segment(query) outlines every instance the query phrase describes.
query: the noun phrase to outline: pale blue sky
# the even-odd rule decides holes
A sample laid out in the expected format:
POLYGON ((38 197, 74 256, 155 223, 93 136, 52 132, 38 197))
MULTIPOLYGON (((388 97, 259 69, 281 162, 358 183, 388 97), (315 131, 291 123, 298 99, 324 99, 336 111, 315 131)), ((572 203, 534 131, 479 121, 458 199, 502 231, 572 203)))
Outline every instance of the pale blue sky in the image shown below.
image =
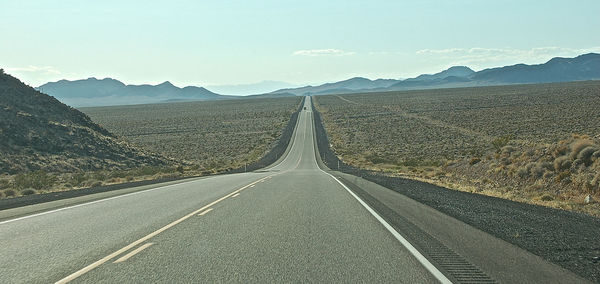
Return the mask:
POLYGON ((0 67, 33 86, 63 78, 112 77, 127 83, 158 83, 168 80, 178 86, 195 85, 245 84, 267 80, 283 81, 299 85, 341 80, 356 76, 375 78, 408 78, 424 73, 433 73, 454 65, 466 65, 476 70, 515 63, 542 63, 555 56, 573 56, 589 52, 600 52, 600 1, 484 1, 478 0, 420 1, 308 1, 112 1, 0 0, 0 67))

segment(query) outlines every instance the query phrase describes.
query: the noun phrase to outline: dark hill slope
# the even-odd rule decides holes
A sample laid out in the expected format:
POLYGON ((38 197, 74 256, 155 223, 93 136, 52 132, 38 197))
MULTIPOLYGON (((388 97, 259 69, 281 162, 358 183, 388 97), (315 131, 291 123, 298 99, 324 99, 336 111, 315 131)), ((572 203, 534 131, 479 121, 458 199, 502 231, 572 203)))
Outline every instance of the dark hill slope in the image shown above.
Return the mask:
POLYGON ((158 156, 147 154, 119 140, 106 130, 91 121, 89 117, 79 111, 61 103, 53 97, 43 94, 24 84, 19 80, 0 71, 0 173, 8 173, 12 174, 26 171, 41 170, 56 172, 103 169, 122 169, 146 165, 158 165, 165 164, 165 160, 158 156))
POLYGON ((533 65, 518 64, 516 65, 487 69, 474 73, 470 78, 475 81, 482 82, 515 84, 516 83, 538 83, 559 82, 600 79, 600 54, 590 53, 571 58, 566 58, 556 57, 543 64, 533 65))

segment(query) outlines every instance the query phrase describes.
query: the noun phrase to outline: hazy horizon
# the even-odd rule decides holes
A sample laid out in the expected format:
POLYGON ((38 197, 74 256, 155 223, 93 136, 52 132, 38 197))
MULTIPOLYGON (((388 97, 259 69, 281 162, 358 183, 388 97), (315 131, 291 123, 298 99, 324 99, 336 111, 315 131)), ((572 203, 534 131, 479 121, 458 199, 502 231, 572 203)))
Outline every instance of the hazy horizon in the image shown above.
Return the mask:
MULTIPOLYGON (((0 2, 0 28, 5 44, 0 45, 0 67, 34 87, 52 81, 110 77, 128 84, 158 84, 168 80, 178 86, 222 87, 243 90, 245 85, 274 81, 295 86, 316 85, 355 77, 400 79, 435 73, 456 65, 464 65, 476 70, 519 63, 540 64, 554 57, 571 57, 590 52, 600 52, 600 38, 591 36, 600 25, 598 1, 581 1, 576 5, 566 1, 547 1, 542 4, 513 1, 476 2, 465 0, 449 3, 430 1, 391 2, 387 1, 304 1, 300 4, 277 1, 236 1, 209 3, 157 1, 140 7, 140 3, 109 1, 82 3, 75 1, 7 1, 0 2), (564 13, 575 9, 577 13, 564 13)), ((247 94, 256 92, 246 89, 247 94)))

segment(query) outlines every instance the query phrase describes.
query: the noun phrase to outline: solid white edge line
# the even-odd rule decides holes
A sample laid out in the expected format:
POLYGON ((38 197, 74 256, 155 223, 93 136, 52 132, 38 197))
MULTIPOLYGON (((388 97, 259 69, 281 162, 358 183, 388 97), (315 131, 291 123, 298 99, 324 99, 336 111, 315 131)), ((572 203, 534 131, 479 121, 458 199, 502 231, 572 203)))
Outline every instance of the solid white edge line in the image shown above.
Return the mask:
POLYGON ((334 176, 322 170, 326 174, 328 175, 336 181, 349 193, 372 215, 415 257, 440 283, 451 284, 452 282, 442 273, 426 258, 408 241, 399 233, 386 221, 377 213, 361 199, 356 195, 344 184, 334 176))
MULTIPOLYGON (((373 216, 407 249, 440 283, 447 284, 452 284, 452 282, 427 259, 408 241, 376 212, 353 192, 343 183, 334 176, 322 169, 317 162, 317 158, 315 155, 315 163, 318 169, 329 176, 337 182, 352 196, 373 216)), ((317 144, 313 143, 314 152, 318 154, 317 144)), ((311 122, 312 120, 311 129, 314 127, 314 119, 311 115, 311 122)), ((311 99, 311 107, 312 105, 312 97, 311 99)))
POLYGON ((20 217, 3 221, 0 222, 0 225, 13 222, 30 218, 40 216, 57 212, 61 211, 75 208, 111 200, 134 195, 153 191, 156 190, 190 183, 197 182, 197 180, 192 180, 194 181, 190 181, 173 184, 161 186, 155 188, 145 189, 134 192, 101 199, 70 206, 60 208, 33 214, 20 217))

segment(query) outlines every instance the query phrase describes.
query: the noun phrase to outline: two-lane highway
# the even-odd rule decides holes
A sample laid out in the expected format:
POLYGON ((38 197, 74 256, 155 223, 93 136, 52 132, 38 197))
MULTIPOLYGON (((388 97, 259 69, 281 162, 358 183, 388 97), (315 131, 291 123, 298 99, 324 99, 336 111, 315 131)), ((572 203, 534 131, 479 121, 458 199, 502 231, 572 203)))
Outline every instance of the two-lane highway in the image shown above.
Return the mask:
POLYGON ((429 282, 448 281, 445 277, 370 210, 337 180, 317 166, 310 97, 305 102, 307 110, 301 111, 288 154, 280 163, 270 168, 252 173, 217 176, 161 187, 16 219, 0 222, 0 269, 3 281, 16 282, 213 282, 333 282, 429 282))

